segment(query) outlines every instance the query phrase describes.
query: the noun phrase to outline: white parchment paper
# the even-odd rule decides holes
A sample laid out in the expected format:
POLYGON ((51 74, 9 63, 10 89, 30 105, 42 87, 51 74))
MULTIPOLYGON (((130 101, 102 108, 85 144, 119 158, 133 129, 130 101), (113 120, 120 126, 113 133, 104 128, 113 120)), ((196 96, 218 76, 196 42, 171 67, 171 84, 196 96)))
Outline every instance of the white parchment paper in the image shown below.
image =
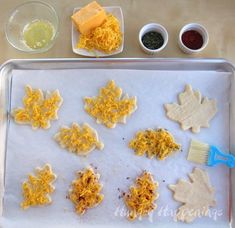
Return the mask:
POLYGON ((167 188, 167 184, 175 184, 179 178, 188 179, 187 173, 191 173, 194 167, 200 167, 206 170, 215 189, 217 205, 211 209, 209 217, 205 217, 195 220, 192 226, 199 227, 209 226, 214 227, 220 227, 228 223, 229 185, 229 171, 227 167, 221 166, 211 168, 194 164, 186 160, 190 139, 194 138, 210 144, 216 145, 224 151, 229 151, 229 97, 231 74, 220 72, 158 71, 124 70, 93 70, 32 70, 26 71, 14 70, 12 77, 11 108, 22 107, 22 99, 25 94, 24 87, 27 83, 34 88, 40 88, 45 91, 59 89, 64 101, 59 113, 59 120, 51 123, 51 128, 47 130, 39 130, 33 131, 30 126, 18 125, 11 119, 9 130, 6 160, 6 181, 2 225, 6 227, 82 227, 95 225, 104 226, 150 226, 180 227, 189 225, 174 221, 174 214, 180 204, 173 199, 171 191, 167 188), (83 97, 97 95, 99 88, 104 86, 111 78, 127 93, 131 96, 137 96, 138 102, 138 109, 127 121, 126 125, 120 124, 114 129, 108 129, 102 125, 96 124, 95 120, 84 111, 83 97), (203 96, 216 99, 218 106, 218 112, 210 124, 210 128, 203 128, 199 134, 194 134, 189 131, 182 131, 177 123, 170 120, 165 116, 164 103, 177 102, 177 95, 183 91, 186 83, 191 84, 194 89, 200 90, 203 96), (141 221, 130 222, 125 218, 126 210, 118 190, 127 191, 134 180, 144 169, 151 172, 159 183, 159 192, 160 196, 157 202, 158 208, 150 218, 145 218, 141 221), (85 215, 81 217, 74 213, 74 206, 66 197, 71 181, 75 178, 75 172, 84 168, 90 164, 98 168, 103 186, 104 202, 97 207, 88 211, 85 215), (177 153, 163 161, 135 156, 133 151, 128 148, 128 143, 139 129, 162 127, 168 129, 174 136, 177 142, 181 144, 183 151, 177 153), (50 163, 58 178, 55 183, 56 191, 52 196, 53 204, 45 207, 31 208, 25 211, 21 210, 19 205, 22 200, 21 189, 21 184, 36 167, 42 166, 46 163, 50 163), (53 139, 53 135, 57 132, 61 125, 69 125, 73 122, 81 123, 86 122, 98 131, 99 136, 105 146, 103 151, 94 150, 88 157, 80 157, 61 149, 53 139))

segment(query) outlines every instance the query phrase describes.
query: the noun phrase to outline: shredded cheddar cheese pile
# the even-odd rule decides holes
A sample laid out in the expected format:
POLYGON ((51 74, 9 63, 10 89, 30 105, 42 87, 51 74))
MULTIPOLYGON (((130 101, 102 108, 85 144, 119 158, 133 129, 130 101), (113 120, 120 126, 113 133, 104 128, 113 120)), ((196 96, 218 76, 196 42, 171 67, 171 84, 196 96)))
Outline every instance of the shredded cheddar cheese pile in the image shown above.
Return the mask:
POLYGON ((72 184, 71 188, 69 192, 69 199, 74 203, 75 207, 75 211, 80 215, 84 214, 89 208, 91 208, 95 207, 102 202, 104 196, 100 193, 102 189, 102 185, 99 182, 99 175, 94 173, 94 171, 90 168, 78 173, 78 178, 72 182, 72 184))
POLYGON ((78 155, 85 155, 92 151, 93 149, 97 148, 101 150, 104 146, 102 142, 99 141, 98 136, 96 131, 87 124, 83 124, 81 128, 78 124, 74 123, 73 123, 71 127, 71 128, 66 127, 61 127, 59 131, 55 136, 55 140, 59 143, 62 148, 65 148, 71 152, 73 152, 77 154, 78 155))
POLYGON ((139 217, 146 216, 158 206, 155 204, 155 200, 158 198, 159 194, 156 192, 158 187, 158 183, 154 182, 153 178, 151 174, 147 172, 143 172, 143 174, 137 178, 135 182, 135 186, 131 186, 129 190, 129 194, 128 194, 124 197, 124 201, 129 210, 129 214, 128 218, 131 220, 137 219, 135 218, 139 217))
POLYGON ((136 102, 136 97, 129 98, 126 94, 123 98, 122 95, 122 89, 116 86, 114 81, 112 80, 107 83, 106 87, 101 88, 97 97, 87 97, 84 99, 85 103, 85 111, 93 117, 97 119, 97 123, 101 123, 105 125, 109 128, 114 128, 118 122, 123 123, 127 122, 126 121, 126 117, 130 115, 135 111, 137 107, 136 102))
POLYGON ((49 195, 50 194, 54 192, 54 188, 52 185, 53 182, 56 178, 55 174, 52 172, 51 168, 47 163, 42 169, 38 168, 35 172, 36 176, 34 176, 30 174, 28 177, 28 181, 25 181, 22 185, 22 192, 24 200, 21 204, 21 208, 26 209, 31 206, 45 205, 51 203, 51 199, 49 195))
POLYGON ((102 51, 106 53, 110 53, 118 49, 120 46, 122 42, 122 35, 119 22, 117 18, 110 14, 107 17, 106 21, 100 26, 92 30, 89 34, 85 35, 81 34, 77 47, 86 49, 90 51, 96 49, 102 51))
POLYGON ((142 131, 137 132, 137 133, 134 139, 130 141, 129 146, 129 147, 133 149, 137 155, 142 156, 143 156, 145 152, 149 158, 151 158, 155 156, 159 159, 162 160, 166 158, 168 156, 174 151, 176 151, 180 149, 180 145, 176 144, 172 135, 167 131, 163 129, 151 130, 152 129, 148 130, 142 131))
POLYGON ((16 123, 23 124, 27 124, 31 125, 33 129, 36 129, 41 128, 46 129, 50 127, 50 120, 54 120, 58 118, 57 113, 58 110, 62 103, 62 98, 60 95, 58 90, 57 90, 53 92, 48 92, 46 96, 45 97, 40 89, 33 89, 28 85, 25 87, 26 95, 23 99, 23 102, 24 108, 18 108, 14 110, 13 110, 12 114, 14 118, 16 123))

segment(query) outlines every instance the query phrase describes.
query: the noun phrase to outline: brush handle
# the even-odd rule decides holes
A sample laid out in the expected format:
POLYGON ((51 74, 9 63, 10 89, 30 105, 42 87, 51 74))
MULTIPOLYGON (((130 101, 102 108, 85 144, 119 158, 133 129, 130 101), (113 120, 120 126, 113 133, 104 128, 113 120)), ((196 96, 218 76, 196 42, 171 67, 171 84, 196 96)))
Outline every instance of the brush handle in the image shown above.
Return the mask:
POLYGON ((214 146, 210 146, 210 148, 208 160, 208 165, 210 166, 214 166, 218 164, 224 164, 228 166, 230 168, 234 168, 235 166, 235 156, 234 156, 230 154, 226 154, 222 152, 217 148, 214 146))

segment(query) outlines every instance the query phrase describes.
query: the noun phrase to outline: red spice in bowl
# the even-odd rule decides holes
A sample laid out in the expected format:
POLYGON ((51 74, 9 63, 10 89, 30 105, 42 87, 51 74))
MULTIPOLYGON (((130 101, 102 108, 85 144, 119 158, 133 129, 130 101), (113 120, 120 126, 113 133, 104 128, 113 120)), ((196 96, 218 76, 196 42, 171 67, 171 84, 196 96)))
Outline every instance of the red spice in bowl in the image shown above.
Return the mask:
POLYGON ((193 50, 195 50, 200 49, 203 45, 203 39, 202 35, 198 32, 194 30, 188 30, 183 33, 181 38, 184 45, 189 48, 193 50))

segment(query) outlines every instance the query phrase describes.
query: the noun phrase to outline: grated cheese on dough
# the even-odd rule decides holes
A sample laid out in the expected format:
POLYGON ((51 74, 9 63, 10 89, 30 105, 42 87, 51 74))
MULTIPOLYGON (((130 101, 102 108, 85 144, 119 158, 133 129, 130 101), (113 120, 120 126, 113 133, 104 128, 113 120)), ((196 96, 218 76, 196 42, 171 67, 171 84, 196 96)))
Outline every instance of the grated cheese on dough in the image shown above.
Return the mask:
POLYGON ((91 31, 89 34, 85 35, 81 34, 80 37, 79 41, 77 45, 78 48, 83 48, 88 50, 91 51, 95 49, 102 51, 106 53, 110 53, 118 49, 120 46, 122 42, 122 35, 119 22, 117 18, 110 14, 108 15, 107 16, 106 21, 100 26, 91 31))
POLYGON ((85 123, 81 128, 78 124, 74 123, 73 123, 71 127, 72 128, 69 128, 65 126, 60 128, 59 132, 54 136, 55 140, 59 143, 62 148, 65 148, 71 152, 73 152, 77 154, 78 155, 86 155, 96 148, 100 150, 103 149, 104 145, 103 143, 99 141, 97 132, 87 124, 85 123))
POLYGON ((85 105, 85 111, 93 117, 97 119, 97 123, 103 123, 106 127, 110 128, 114 128, 117 123, 126 123, 126 117, 132 114, 137 108, 137 101, 136 97, 129 98, 128 95, 122 96, 122 89, 116 86, 115 82, 112 80, 107 83, 106 87, 101 88, 97 97, 84 97, 85 105))
POLYGON ((151 130, 153 129, 147 129, 149 130, 141 131, 137 132, 135 138, 130 141, 129 146, 129 147, 135 151, 136 155, 142 156, 146 153, 149 158, 153 158, 155 156, 160 160, 164 159, 175 151, 179 150, 180 149, 180 145, 175 143, 173 136, 167 131, 163 129, 151 130))
POLYGON ((54 120, 59 118, 58 117, 57 113, 63 101, 63 100, 58 90, 56 90, 52 92, 47 92, 46 96, 44 96, 43 92, 39 89, 32 89, 28 84, 25 88, 26 95, 23 99, 23 102, 24 108, 18 108, 13 110, 12 115, 13 116, 16 123, 23 124, 27 124, 31 125, 33 129, 36 129, 41 128, 46 129, 50 127, 50 120, 54 120))
POLYGON ((129 210, 129 214, 128 218, 129 220, 133 220, 139 217, 147 216, 150 212, 154 210, 157 206, 155 203, 159 195, 157 192, 158 184, 157 182, 154 182, 153 176, 149 173, 145 171, 136 179, 135 184, 135 185, 130 187, 129 192, 124 198, 124 201, 129 210))
POLYGON ((22 209, 26 209, 31 206, 46 205, 51 203, 51 199, 49 194, 53 193, 55 189, 52 185, 52 184, 56 178, 56 175, 53 173, 51 168, 49 164, 47 164, 42 168, 37 168, 35 172, 36 175, 34 176, 30 174, 28 177, 28 181, 25 181, 22 185, 22 192, 24 200, 23 201, 20 205, 22 209))
POLYGON ((104 196, 100 193, 102 189, 102 185, 99 182, 99 174, 94 173, 93 169, 92 168, 88 168, 81 172, 77 173, 78 178, 73 181, 69 193, 69 198, 74 204, 76 213, 80 215, 84 214, 88 209, 95 207, 103 201, 104 196))

